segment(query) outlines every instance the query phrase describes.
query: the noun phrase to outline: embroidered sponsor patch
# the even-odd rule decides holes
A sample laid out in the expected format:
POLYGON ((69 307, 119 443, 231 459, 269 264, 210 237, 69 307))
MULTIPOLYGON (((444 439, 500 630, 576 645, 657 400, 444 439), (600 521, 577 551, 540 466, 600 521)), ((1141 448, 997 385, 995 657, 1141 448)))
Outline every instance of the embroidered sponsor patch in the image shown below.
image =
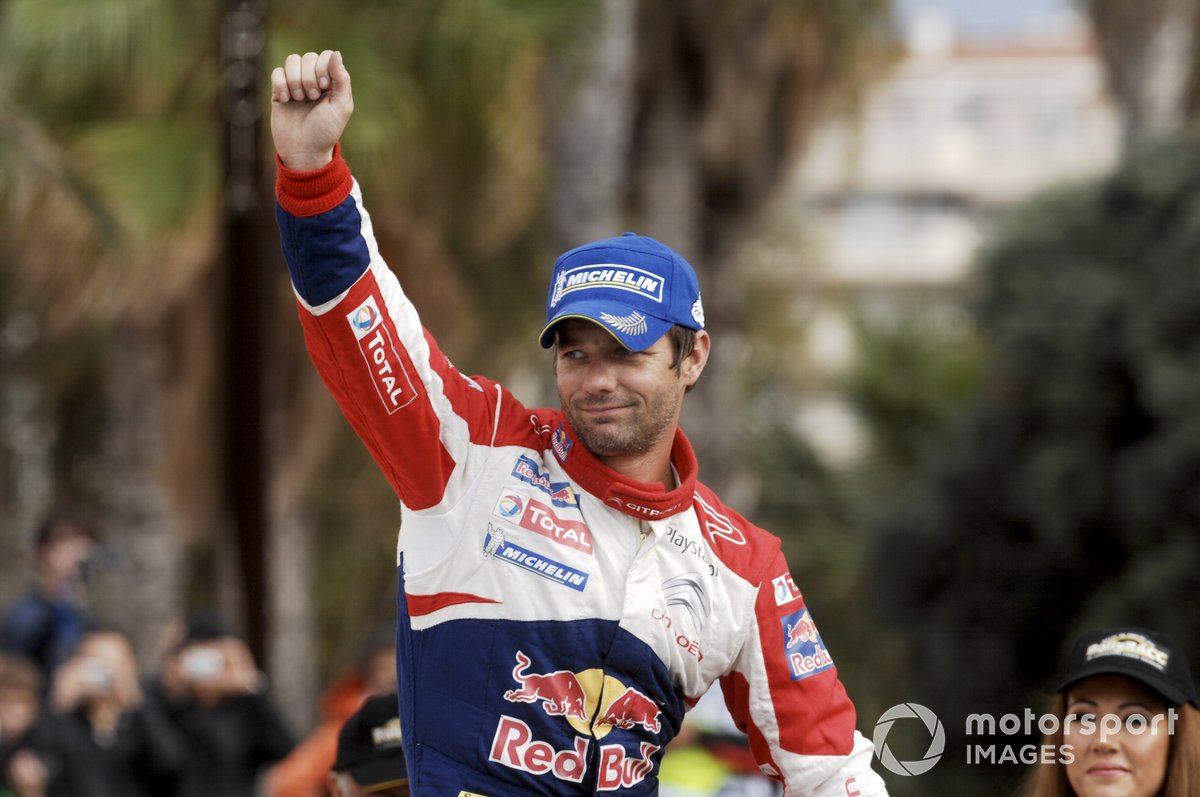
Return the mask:
POLYGON ((574 443, 566 433, 564 427, 560 424, 551 435, 551 445, 554 452, 560 461, 565 462, 574 443))
POLYGON ((359 306, 346 315, 378 395, 387 412, 391 414, 411 403, 418 396, 396 348, 390 332, 383 322, 383 318, 374 296, 369 296, 359 306))
POLYGON ((548 506, 536 500, 505 491, 498 500, 494 512, 497 517, 517 524, 521 527, 546 537, 558 544, 573 548, 591 555, 593 551, 589 529, 584 522, 560 519, 548 506))
POLYGON ((801 594, 794 582, 789 572, 783 575, 772 579, 775 599, 777 606, 781 606, 801 598, 801 594))
POLYGON ((579 508, 578 497, 569 482, 553 482, 541 469, 538 463, 526 455, 520 455, 512 471, 512 475, 524 482, 537 488, 548 495, 552 504, 557 507, 568 508, 579 508))
POLYGON ((489 525, 489 531, 485 534, 483 548, 486 555, 513 565, 546 579, 580 592, 585 590, 589 578, 589 574, 520 546, 511 543, 504 539, 502 534, 493 532, 493 526, 489 525))
POLYGON ((805 608, 781 618, 784 635, 785 653, 792 680, 801 680, 834 667, 833 660, 819 634, 807 608, 805 608))

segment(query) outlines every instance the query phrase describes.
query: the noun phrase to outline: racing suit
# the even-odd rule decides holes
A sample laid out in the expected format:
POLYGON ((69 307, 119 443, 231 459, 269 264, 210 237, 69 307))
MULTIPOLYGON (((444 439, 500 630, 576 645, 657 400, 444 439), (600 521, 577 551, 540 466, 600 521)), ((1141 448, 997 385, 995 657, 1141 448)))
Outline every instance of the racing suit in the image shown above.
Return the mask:
POLYGON ((333 162, 315 172, 294 172, 279 163, 277 220, 311 358, 344 412, 401 499, 397 655, 404 748, 414 795, 511 797, 515 795, 656 794, 658 762, 686 712, 717 679, 763 770, 784 783, 787 796, 851 797, 886 794, 882 782, 870 769, 872 746, 855 729, 855 712, 785 563, 779 539, 747 522, 696 480, 697 464, 687 437, 677 430, 671 457, 678 484, 673 490, 632 481, 607 468, 582 445, 559 410, 526 408, 497 382, 461 374, 440 350, 380 255, 357 184, 337 148, 333 162))

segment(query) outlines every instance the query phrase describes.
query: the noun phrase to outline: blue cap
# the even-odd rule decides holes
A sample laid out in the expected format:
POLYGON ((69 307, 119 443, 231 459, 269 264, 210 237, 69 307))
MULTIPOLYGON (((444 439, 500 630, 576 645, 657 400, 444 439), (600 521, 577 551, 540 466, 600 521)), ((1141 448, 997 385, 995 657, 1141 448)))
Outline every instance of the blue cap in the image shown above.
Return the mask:
POLYGON ((652 345, 676 324, 696 330, 703 329, 704 317, 697 276, 691 265, 676 251, 652 238, 626 233, 621 236, 588 243, 562 254, 555 263, 547 303, 547 322, 540 335, 541 346, 548 349, 554 342, 553 325, 568 318, 579 318, 597 323, 611 333, 630 351, 641 351, 652 345))

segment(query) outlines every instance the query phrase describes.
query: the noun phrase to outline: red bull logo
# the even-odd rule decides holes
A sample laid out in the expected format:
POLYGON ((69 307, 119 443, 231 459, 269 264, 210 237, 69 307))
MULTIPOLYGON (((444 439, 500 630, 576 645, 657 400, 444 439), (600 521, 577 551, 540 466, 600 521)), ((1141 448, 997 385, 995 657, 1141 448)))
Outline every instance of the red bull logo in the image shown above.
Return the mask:
POLYGON ((809 619, 802 618, 786 628, 787 637, 785 643, 785 647, 790 648, 798 645, 804 642, 813 642, 816 638, 816 628, 814 623, 809 619))
MULTIPOLYGON (((537 776, 550 775, 560 780, 575 783, 581 782, 586 774, 590 739, 576 736, 572 748, 557 749, 548 742, 535 739, 531 727, 518 719, 502 714, 490 749, 489 761, 537 776)), ((639 783, 655 769, 654 755, 662 748, 649 742, 640 742, 638 757, 632 756, 621 745, 602 745, 600 749, 597 790, 604 792, 630 788, 639 783)))
POLYGON ((586 697, 583 688, 574 672, 562 670, 544 674, 530 674, 526 672, 531 664, 531 660, 519 650, 516 655, 517 664, 513 671, 513 678, 522 686, 518 689, 506 691, 503 698, 510 702, 528 703, 541 702, 543 710, 550 716, 571 716, 585 721, 589 715, 585 712, 586 697))
POLYGON ((792 680, 800 680, 832 668, 834 663, 807 609, 803 609, 781 618, 784 635, 785 654, 792 680))
POLYGON ((573 442, 565 431, 564 427, 560 424, 551 435, 551 446, 555 454, 561 462, 565 462, 567 459, 573 446, 573 442))
MULTIPOLYGON (((558 670, 544 673, 530 672, 532 661, 523 651, 517 651, 512 675, 519 687, 505 692, 503 698, 511 703, 539 703, 547 716, 564 718, 577 734, 571 747, 559 749, 550 743, 536 738, 533 730, 525 721, 502 714, 491 745, 489 760, 504 766, 537 775, 550 775, 563 781, 580 782, 586 774, 590 737, 598 740, 615 730, 639 730, 657 735, 662 729, 660 708, 650 697, 596 668, 577 672, 558 670)), ((623 745, 604 745, 599 748, 597 786, 598 791, 612 791, 633 786, 650 774, 655 766, 654 755, 662 748, 658 745, 643 740, 636 755, 631 755, 623 745)))
POLYGON ((653 733, 658 733, 661 726, 658 708, 654 702, 636 689, 626 688, 625 692, 612 703, 602 716, 596 721, 596 725, 606 725, 627 730, 639 725, 653 733))
POLYGON ((582 781, 587 769, 587 756, 590 740, 583 737, 576 737, 574 747, 570 749, 557 750, 547 742, 535 740, 529 726, 517 719, 502 715, 494 737, 489 757, 490 761, 535 775, 551 774, 560 780, 577 783, 582 781))

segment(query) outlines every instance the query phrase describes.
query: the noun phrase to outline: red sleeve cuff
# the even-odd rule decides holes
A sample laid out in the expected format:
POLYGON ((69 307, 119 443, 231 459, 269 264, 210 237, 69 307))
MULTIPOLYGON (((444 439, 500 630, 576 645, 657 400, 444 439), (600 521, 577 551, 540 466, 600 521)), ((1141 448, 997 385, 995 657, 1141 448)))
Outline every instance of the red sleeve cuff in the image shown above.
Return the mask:
POLYGON ((287 168, 277 154, 276 159, 277 170, 276 197, 281 207, 290 214, 299 217, 315 216, 335 208, 349 195, 352 185, 352 177, 348 165, 341 155, 340 143, 335 145, 332 160, 321 168, 310 171, 298 171, 287 168))

